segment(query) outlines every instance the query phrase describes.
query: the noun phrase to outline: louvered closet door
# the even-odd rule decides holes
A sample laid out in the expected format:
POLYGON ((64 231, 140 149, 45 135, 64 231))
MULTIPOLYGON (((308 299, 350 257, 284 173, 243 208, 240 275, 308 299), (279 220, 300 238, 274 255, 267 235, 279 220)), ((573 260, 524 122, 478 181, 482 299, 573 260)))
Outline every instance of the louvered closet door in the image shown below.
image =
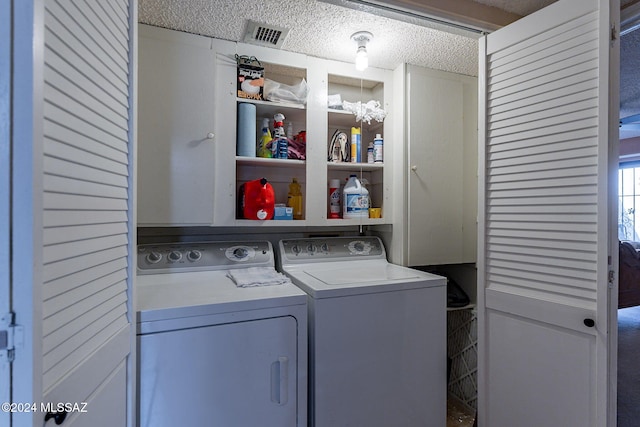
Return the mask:
POLYGON ((45 0, 43 188, 43 223, 42 386, 44 402, 89 402, 86 414, 71 414, 78 419, 72 425, 93 426, 126 426, 127 357, 130 351, 131 329, 128 299, 131 282, 130 254, 132 242, 132 184, 132 102, 132 7, 127 0, 45 0))
MULTIPOLYGON (((10 272, 10 217, 11 172, 10 145, 10 134, 9 119, 10 115, 11 61, 11 3, 6 1, 0 1, 0 117, 4 118, 0 122, 0 317, 11 310, 9 285, 11 279, 10 272)), ((10 402, 10 372, 11 366, 1 349, 0 352, 0 402, 10 402)), ((10 424, 10 413, 0 410, 0 425, 5 426, 10 424)), ((0 345, 4 341, 0 335, 0 345)))
POLYGON ((617 109, 608 107, 610 96, 616 106, 617 42, 610 42, 610 25, 618 19, 616 11, 610 16, 608 0, 563 0, 481 39, 481 82, 486 82, 480 93, 481 122, 480 163, 479 250, 479 419, 481 427, 606 426, 609 419, 615 421, 615 401, 609 391, 609 325, 608 256, 611 248, 609 225, 616 217, 608 212, 610 157, 607 152, 617 137, 617 109), (615 91, 610 92, 610 78, 615 91))

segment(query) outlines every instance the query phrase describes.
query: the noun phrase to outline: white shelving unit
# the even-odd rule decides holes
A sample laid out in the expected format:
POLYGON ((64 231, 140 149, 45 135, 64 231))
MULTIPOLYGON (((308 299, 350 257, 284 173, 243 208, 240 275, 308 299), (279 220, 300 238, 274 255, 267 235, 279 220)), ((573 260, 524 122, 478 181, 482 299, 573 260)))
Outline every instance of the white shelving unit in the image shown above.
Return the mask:
POLYGON ((252 227, 344 227, 373 226, 384 232, 394 221, 394 205, 391 201, 391 182, 400 182, 402 173, 393 161, 395 152, 403 153, 402 141, 393 141, 393 102, 394 71, 372 68, 359 72, 350 64, 246 44, 237 43, 141 25, 141 45, 145 53, 140 62, 142 92, 139 96, 140 118, 139 187, 138 226, 166 227, 199 225, 237 228, 252 227), (263 118, 268 118, 272 129, 274 113, 285 114, 285 131, 292 122, 294 133, 306 131, 306 160, 274 159, 238 156, 236 148, 237 130, 237 110, 239 102, 250 102, 256 106, 256 141, 260 135, 263 118), (278 220, 262 221, 238 219, 238 188, 243 182, 266 177, 274 188, 277 203, 286 203, 289 185, 295 177, 302 187, 304 205, 303 220, 278 220), (289 85, 298 84, 303 77, 310 88, 306 104, 245 99, 237 97, 237 71, 236 54, 257 57, 265 68, 265 78, 289 85), (344 184, 351 173, 367 180, 372 206, 382 208, 382 218, 328 219, 328 184, 331 179, 338 179, 344 184), (361 127, 362 159, 366 162, 367 145, 379 132, 384 138, 384 163, 328 163, 328 149, 334 130, 339 129, 350 135, 351 126, 361 127), (327 96, 337 94, 349 102, 377 100, 388 114, 383 123, 357 122, 354 113, 327 108, 327 96), (154 73, 158 67, 171 72, 154 73))
MULTIPOLYGON (((366 161, 366 149, 377 133, 384 134, 384 124, 375 122, 371 124, 357 122, 353 113, 326 108, 328 94, 340 93, 342 98, 351 102, 376 100, 386 109, 391 108, 392 71, 369 68, 364 74, 356 71, 354 65, 250 45, 230 43, 215 40, 213 45, 216 52, 216 89, 218 94, 216 116, 218 144, 222 139, 225 149, 216 158, 216 184, 213 226, 258 227, 333 226, 379 225, 390 224, 392 220, 391 203, 384 204, 388 197, 385 182, 391 182, 391 170, 383 164, 351 163, 327 163, 327 151, 334 129, 340 129, 350 134, 351 126, 362 126, 362 158, 366 161), (254 158, 229 156, 230 151, 235 151, 236 131, 235 127, 238 102, 250 102, 256 105, 256 138, 259 134, 263 118, 269 118, 271 127, 274 113, 282 113, 285 117, 285 131, 292 122, 294 134, 304 130, 306 134, 306 160, 254 158), (304 219, 288 221, 259 221, 239 219, 236 210, 238 189, 243 182, 265 177, 274 188, 277 203, 286 203, 289 184, 295 177, 302 187, 304 203, 304 219), (309 92, 306 105, 242 99, 236 96, 236 72, 235 53, 257 57, 265 69, 265 78, 289 85, 297 84, 303 78, 307 81, 309 92), (328 184, 330 179, 340 179, 343 184, 351 173, 368 180, 372 207, 382 207, 383 218, 350 220, 328 218, 328 184)), ((385 156, 391 157, 393 153, 386 151, 385 156)))

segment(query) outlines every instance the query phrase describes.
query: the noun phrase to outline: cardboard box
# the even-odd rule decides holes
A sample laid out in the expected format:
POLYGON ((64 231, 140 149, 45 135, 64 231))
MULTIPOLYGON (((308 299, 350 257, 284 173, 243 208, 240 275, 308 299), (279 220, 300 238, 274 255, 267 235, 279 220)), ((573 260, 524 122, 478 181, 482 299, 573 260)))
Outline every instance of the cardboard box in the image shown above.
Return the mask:
POLYGON ((264 98, 263 92, 264 90, 264 69, 255 58, 250 58, 238 57, 237 62, 237 73, 238 77, 237 88, 237 98, 263 100, 264 98))
POLYGON ((293 220, 293 209, 292 207, 284 206, 286 205, 277 204, 275 207, 274 220, 293 220))

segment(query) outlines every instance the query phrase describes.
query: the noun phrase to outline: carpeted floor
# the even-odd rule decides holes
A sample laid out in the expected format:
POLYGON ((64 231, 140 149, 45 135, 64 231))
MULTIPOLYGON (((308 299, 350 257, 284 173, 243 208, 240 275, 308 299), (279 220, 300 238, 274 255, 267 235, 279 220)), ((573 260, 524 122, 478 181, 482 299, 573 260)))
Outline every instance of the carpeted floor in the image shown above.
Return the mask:
POLYGON ((446 427, 472 427, 475 419, 475 415, 467 408, 452 398, 449 398, 447 402, 447 422, 446 427))
POLYGON ((640 368, 638 355, 640 348, 640 306, 618 310, 618 401, 617 406, 618 410, 617 427, 637 427, 640 423, 640 368))

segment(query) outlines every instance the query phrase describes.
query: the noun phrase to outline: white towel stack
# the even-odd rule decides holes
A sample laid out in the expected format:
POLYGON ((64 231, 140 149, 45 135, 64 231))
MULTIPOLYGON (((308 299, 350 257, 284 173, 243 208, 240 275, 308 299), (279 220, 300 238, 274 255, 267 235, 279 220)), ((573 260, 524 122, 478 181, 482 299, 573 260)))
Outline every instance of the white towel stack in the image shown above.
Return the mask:
POLYGON ((236 286, 244 288, 249 287, 267 286, 291 283, 290 279, 286 276, 278 272, 273 267, 249 267, 251 268, 229 270, 227 276, 235 282, 236 286))

